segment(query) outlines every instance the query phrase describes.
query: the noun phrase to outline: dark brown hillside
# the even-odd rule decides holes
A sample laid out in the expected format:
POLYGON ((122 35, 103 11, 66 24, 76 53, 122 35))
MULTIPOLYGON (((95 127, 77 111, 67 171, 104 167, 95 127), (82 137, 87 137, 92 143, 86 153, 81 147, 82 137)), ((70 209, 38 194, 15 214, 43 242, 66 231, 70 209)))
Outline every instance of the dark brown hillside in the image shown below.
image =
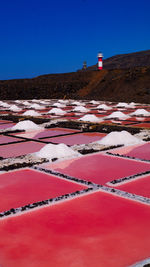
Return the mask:
POLYGON ((118 101, 132 101, 150 103, 150 67, 141 67, 143 68, 136 67, 136 68, 95 71, 80 72, 61 74, 57 74, 45 75, 37 77, 33 79, 22 79, 16 80, 0 81, 0 99, 13 99, 54 98, 64 98, 87 99, 105 100, 118 101))
POLYGON ((79 93, 79 98, 98 99, 104 100, 119 101, 124 101, 128 102, 132 101, 139 102, 150 103, 150 67, 147 67, 143 68, 138 68, 122 70, 123 69, 115 70, 103 70, 97 73, 101 74, 100 75, 96 77, 96 81, 92 83, 92 81, 85 87, 80 90, 79 93))

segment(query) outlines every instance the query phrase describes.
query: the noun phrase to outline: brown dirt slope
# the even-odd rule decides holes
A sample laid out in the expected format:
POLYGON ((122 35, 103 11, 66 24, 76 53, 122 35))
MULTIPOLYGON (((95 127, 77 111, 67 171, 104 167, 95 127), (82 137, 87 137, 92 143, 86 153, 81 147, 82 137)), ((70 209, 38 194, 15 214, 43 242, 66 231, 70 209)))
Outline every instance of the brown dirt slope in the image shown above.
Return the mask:
POLYGON ((100 71, 100 76, 98 77, 95 70, 95 75, 88 85, 80 90, 79 90, 78 94, 79 98, 94 99, 104 100, 119 101, 124 101, 128 102, 133 101, 137 102, 150 103, 150 67, 145 67, 143 68, 124 69, 112 70, 104 70, 100 71), (95 80, 96 77, 96 82, 95 80))

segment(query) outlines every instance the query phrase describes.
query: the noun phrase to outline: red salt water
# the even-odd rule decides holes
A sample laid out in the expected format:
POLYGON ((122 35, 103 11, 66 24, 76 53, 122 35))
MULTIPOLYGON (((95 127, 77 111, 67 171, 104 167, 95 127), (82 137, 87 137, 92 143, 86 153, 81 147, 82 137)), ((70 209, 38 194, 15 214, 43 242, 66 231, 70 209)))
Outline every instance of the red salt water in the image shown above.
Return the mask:
POLYGON ((145 197, 146 197, 150 198, 150 175, 145 176, 141 177, 140 177, 133 179, 121 184, 119 184, 116 186, 114 187, 120 190, 135 194, 145 197))
POLYGON ((84 133, 66 136, 51 138, 42 139, 42 140, 47 142, 62 143, 69 145, 82 144, 87 144, 91 142, 93 142, 99 140, 103 137, 107 135, 103 133, 93 132, 95 133, 84 133))
POLYGON ((148 143, 138 145, 128 146, 125 147, 112 150, 111 149, 111 153, 122 155, 133 157, 141 159, 150 160, 150 142, 146 142, 148 143))
POLYGON ((78 132, 80 131, 75 129, 59 128, 52 128, 45 130, 33 131, 20 134, 14 134, 16 137, 16 135, 20 137, 29 138, 36 139, 48 137, 60 135, 64 135, 70 133, 78 132))
MULTIPOLYGON (((19 139, 14 137, 8 136, 0 135, 0 144, 8 143, 22 141, 19 139)), ((24 141, 24 140, 23 139, 23 141, 24 141)))
POLYGON ((149 225, 150 217, 150 207, 136 202, 101 192, 97 192, 86 196, 29 212, 25 213, 20 216, 9 217, 0 221, 0 262, 2 266, 21 267, 33 266, 40 267, 64 267, 68 266, 89 267, 93 266, 96 267, 124 267, 149 257, 150 237, 149 225))
POLYGON ((134 127, 148 128, 150 128, 150 123, 145 123, 147 122, 143 123, 140 123, 135 125, 134 127))
POLYGON ((9 124, 7 123, 12 123, 12 121, 8 120, 0 120, 0 124, 6 123, 9 124))
POLYGON ((43 143, 34 142, 30 141, 31 142, 26 142, 10 144, 2 146, 0 146, 0 156, 6 158, 11 157, 15 157, 32 153, 39 151, 45 144, 43 143))
POLYGON ((23 206, 27 204, 51 198, 84 189, 87 186, 82 186, 72 182, 61 179, 55 176, 50 175, 33 170, 29 169, 23 169, 23 170, 8 172, 9 173, 0 174, 0 212, 3 211, 23 206))
POLYGON ((10 128, 14 126, 16 124, 14 123, 5 123, 7 124, 3 123, 5 124, 0 124, 0 128, 1 130, 4 129, 10 128))
POLYGON ((74 159, 72 159, 56 163, 46 164, 42 164, 43 167, 47 169, 51 169, 68 175, 84 179, 84 180, 91 181, 98 184, 104 184, 109 181, 123 177, 129 176, 135 174, 149 170, 150 170, 150 165, 149 163, 139 162, 134 160, 124 159, 118 157, 110 156, 99 153, 95 153, 95 154, 84 156, 74 159))

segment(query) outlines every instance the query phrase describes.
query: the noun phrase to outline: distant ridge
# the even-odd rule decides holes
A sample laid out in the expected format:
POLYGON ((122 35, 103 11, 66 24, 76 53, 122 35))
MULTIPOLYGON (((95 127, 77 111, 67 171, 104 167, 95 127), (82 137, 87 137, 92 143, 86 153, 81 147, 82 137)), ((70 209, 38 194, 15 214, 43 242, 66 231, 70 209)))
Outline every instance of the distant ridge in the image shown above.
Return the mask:
POLYGON ((42 75, 31 79, 17 79, 5 81, 0 81, 0 99, 31 99, 35 98, 39 99, 48 98, 62 98, 83 99, 108 100, 116 102, 118 101, 129 102, 150 103, 150 50, 128 54, 114 56, 105 60, 104 61, 104 69, 100 71, 96 71, 96 65, 89 68, 85 71, 79 71, 71 73, 53 74, 42 75))
MULTIPOLYGON (((133 53, 116 55, 109 58, 103 60, 104 65, 104 69, 124 69, 138 67, 150 66, 150 50, 146 50, 146 51, 135 52, 133 53)), ((97 68, 97 64, 92 66, 91 66, 86 69, 88 70, 96 70, 97 68)))

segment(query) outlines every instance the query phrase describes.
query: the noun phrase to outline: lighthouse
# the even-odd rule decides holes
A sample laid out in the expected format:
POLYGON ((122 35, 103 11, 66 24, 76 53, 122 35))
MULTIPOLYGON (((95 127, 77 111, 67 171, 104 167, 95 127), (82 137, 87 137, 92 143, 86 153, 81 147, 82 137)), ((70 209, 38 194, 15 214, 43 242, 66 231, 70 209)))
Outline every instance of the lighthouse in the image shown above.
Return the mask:
POLYGON ((103 68, 103 63, 102 58, 103 60, 103 55, 100 51, 100 54, 99 52, 97 58, 98 56, 98 70, 102 70, 103 68))

